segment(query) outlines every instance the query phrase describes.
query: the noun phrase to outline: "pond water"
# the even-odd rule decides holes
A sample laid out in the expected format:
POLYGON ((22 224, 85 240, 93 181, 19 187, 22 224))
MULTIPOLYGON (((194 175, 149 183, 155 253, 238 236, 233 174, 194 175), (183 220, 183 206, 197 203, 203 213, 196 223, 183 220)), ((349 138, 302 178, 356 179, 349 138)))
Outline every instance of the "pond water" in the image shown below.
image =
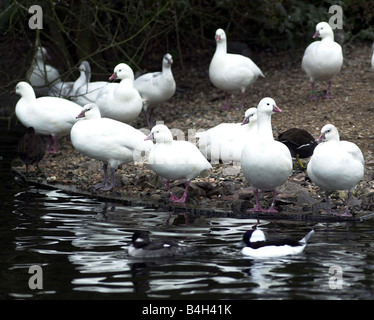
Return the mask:
POLYGON ((244 232, 253 226, 257 221, 252 219, 167 212, 141 207, 127 207, 120 204, 104 202, 55 190, 40 189, 18 183, 10 173, 10 163, 14 155, 14 146, 18 138, 17 134, 6 132, 1 135, 2 144, 0 167, 1 180, 0 193, 2 200, 0 219, 1 250, 0 299, 200 299, 374 299, 374 222, 324 223, 262 220, 260 226, 269 238, 284 237, 302 238, 311 228, 315 233, 305 251, 300 255, 275 259, 253 260, 242 256, 238 245, 244 232), (167 237, 181 242, 184 246, 194 248, 191 253, 173 259, 141 260, 128 257, 127 250, 133 231, 138 229, 151 231, 152 240, 167 237), (42 275, 41 282, 33 281, 32 265, 38 267, 42 275), (36 283, 43 286, 34 288, 36 283))

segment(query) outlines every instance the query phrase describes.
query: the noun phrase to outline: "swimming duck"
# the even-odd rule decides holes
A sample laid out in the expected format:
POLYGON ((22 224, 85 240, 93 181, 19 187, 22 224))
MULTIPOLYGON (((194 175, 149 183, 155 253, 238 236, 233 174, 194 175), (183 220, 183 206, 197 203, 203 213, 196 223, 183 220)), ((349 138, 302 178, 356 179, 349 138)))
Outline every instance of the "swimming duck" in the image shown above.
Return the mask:
POLYGON ((82 107, 66 99, 55 97, 44 97, 36 98, 35 93, 31 85, 26 82, 19 82, 16 86, 15 92, 21 96, 20 100, 16 104, 15 112, 18 119, 26 128, 33 127, 37 134, 51 136, 54 143, 53 149, 50 145, 51 141, 47 145, 47 152, 53 153, 57 152, 57 136, 61 136, 68 135, 72 127, 77 120, 76 115, 81 112, 82 107))
MULTIPOLYGON (((143 100, 143 108, 146 118, 147 123, 150 127, 152 122, 151 115, 152 114, 148 114, 148 108, 162 103, 170 99, 174 95, 176 88, 176 84, 172 72, 171 67, 173 63, 173 60, 171 55, 168 53, 164 55, 162 62, 162 71, 160 72, 147 73, 135 79, 134 86, 139 92, 143 100)), ((154 110, 152 108, 151 112, 154 110)))
POLYGON ((45 147, 43 139, 39 136, 35 134, 35 131, 33 127, 29 127, 26 132, 20 139, 18 143, 17 150, 19 156, 26 166, 26 174, 28 173, 28 169, 29 165, 35 164, 38 170, 41 171, 38 165, 40 161, 44 158, 45 152, 45 147))
POLYGON ((109 118, 123 122, 128 123, 136 119, 142 110, 143 104, 142 99, 138 91, 134 87, 134 74, 131 68, 126 63, 120 63, 114 68, 114 72, 108 80, 112 80, 121 79, 120 83, 111 83, 105 86, 99 91, 95 104, 97 104, 103 117, 109 118))
POLYGON ((132 236, 132 241, 128 249, 128 253, 131 257, 142 258, 157 258, 172 257, 177 255, 182 252, 182 248, 178 244, 173 241, 168 240, 162 241, 150 241, 149 234, 151 233, 147 231, 135 231, 132 236))
POLYGON ((103 182, 94 186, 95 189, 99 189, 103 191, 108 191, 115 187, 115 170, 122 164, 142 160, 142 153, 150 150, 153 144, 149 141, 144 141, 146 135, 142 132, 125 123, 107 118, 102 118, 98 106, 94 104, 86 104, 80 113, 76 115, 79 120, 73 127, 70 134, 73 147, 83 154, 89 157, 103 162, 104 177, 103 182), (107 173, 108 163, 111 168, 111 183, 107 185, 107 173))
POLYGON ((328 23, 324 22, 319 22, 316 27, 316 31, 313 38, 322 38, 322 40, 311 43, 306 49, 302 61, 302 68, 309 77, 312 83, 312 101, 318 98, 315 91, 315 81, 328 81, 328 88, 326 92, 325 98, 331 98, 330 92, 331 86, 331 79, 339 73, 343 63, 343 55, 341 45, 334 41, 334 34, 332 29, 328 23))
MULTIPOLYGON (((338 190, 348 190, 348 194, 345 209, 342 213, 335 213, 335 215, 351 217, 352 215, 349 210, 349 206, 354 189, 363 177, 364 173, 364 158, 362 152, 356 144, 346 141, 341 141, 338 130, 333 124, 326 124, 321 130, 321 136, 316 140, 321 142, 315 149, 307 167, 307 172, 312 182, 325 191, 326 203, 330 206, 329 195, 329 191, 338 190)), ((329 214, 333 214, 330 207, 328 210, 322 213, 329 214)))
POLYGON ((148 162, 152 170, 159 175, 167 179, 166 185, 171 195, 169 199, 171 202, 184 203, 186 200, 188 192, 188 188, 191 180, 198 176, 204 177, 208 175, 212 167, 195 145, 188 141, 174 141, 172 134, 168 127, 162 124, 158 124, 152 128, 150 135, 145 139, 155 141, 156 143, 152 148, 149 154, 148 162), (184 193, 181 198, 179 198, 171 192, 169 181, 172 180, 178 180, 181 179, 186 179, 186 185, 184 193))
POLYGON ((220 160, 224 163, 232 161, 240 164, 242 151, 244 146, 249 139, 253 139, 257 131, 257 108, 250 108, 245 111, 243 122, 239 123, 222 123, 203 132, 196 133, 195 137, 199 138, 198 146, 203 155, 213 163, 216 161, 220 160))
POLYGON ((271 258, 292 255, 300 254, 305 248, 309 240, 312 236, 314 234, 314 230, 312 230, 302 239, 298 241, 290 239, 282 239, 271 241, 266 241, 265 235, 263 231, 257 228, 255 228, 244 233, 242 241, 244 246, 241 251, 243 255, 249 256, 253 258, 271 258))
POLYGON ((278 140, 286 145, 289 149, 293 158, 295 157, 301 168, 305 168, 305 167, 299 158, 308 158, 312 155, 314 150, 318 143, 310 133, 306 130, 298 128, 292 128, 283 132, 278 136, 278 140))
POLYGON ((216 50, 209 66, 209 77, 214 86, 225 92, 226 104, 221 108, 223 109, 230 110, 230 105, 228 101, 228 93, 233 93, 240 92, 242 97, 241 108, 244 108, 245 104, 245 90, 260 76, 264 77, 263 73, 255 63, 249 58, 239 54, 233 54, 227 53, 227 40, 225 31, 222 29, 217 29, 215 34, 216 46, 216 50))
POLYGON ((241 167, 244 175, 254 190, 254 194, 256 199, 256 207, 248 211, 271 212, 275 213, 278 212, 275 208, 275 202, 278 188, 285 183, 292 172, 293 167, 291 154, 288 148, 281 142, 274 140, 271 124, 271 115, 275 112, 283 112, 277 106, 275 102, 272 98, 267 97, 261 100, 257 108, 257 133, 255 139, 250 139, 246 144, 243 149, 241 160, 241 167), (273 200, 270 208, 266 210, 262 209, 259 203, 258 194, 259 190, 266 191, 273 191, 273 200))

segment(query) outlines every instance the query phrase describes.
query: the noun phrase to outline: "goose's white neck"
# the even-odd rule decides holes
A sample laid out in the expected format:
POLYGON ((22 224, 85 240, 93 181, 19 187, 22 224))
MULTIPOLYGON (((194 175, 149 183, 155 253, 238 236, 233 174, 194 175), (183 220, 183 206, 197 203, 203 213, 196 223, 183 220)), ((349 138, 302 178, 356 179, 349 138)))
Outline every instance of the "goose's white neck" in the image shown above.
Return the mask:
POLYGON ((118 96, 124 97, 128 95, 128 94, 133 88, 134 84, 134 80, 130 78, 125 78, 120 81, 116 89, 115 90, 115 94, 118 96))
POLYGON ((22 99, 28 103, 29 103, 35 100, 36 98, 35 92, 34 91, 30 85, 30 88, 25 88, 24 92, 22 94, 21 99, 22 99))
POLYGON ((258 113, 257 118, 257 133, 261 140, 274 140, 271 123, 271 114, 267 113, 258 113))
POLYGON ((162 70, 162 74, 170 74, 171 72, 171 65, 169 64, 163 64, 162 70))
POLYGON ((329 33, 331 34, 327 34, 320 40, 326 42, 332 41, 330 42, 334 42, 334 33, 329 33))
POLYGON ((216 50, 216 54, 226 54, 227 52, 227 42, 225 41, 221 42, 217 42, 216 50))

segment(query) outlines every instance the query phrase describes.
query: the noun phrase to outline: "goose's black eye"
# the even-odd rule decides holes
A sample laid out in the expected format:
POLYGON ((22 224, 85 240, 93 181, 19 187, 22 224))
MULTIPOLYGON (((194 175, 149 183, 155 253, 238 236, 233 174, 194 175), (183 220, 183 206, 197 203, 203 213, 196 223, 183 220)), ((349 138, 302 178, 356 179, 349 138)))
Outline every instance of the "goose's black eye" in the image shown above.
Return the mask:
POLYGON ((268 106, 271 104, 267 103, 268 106))

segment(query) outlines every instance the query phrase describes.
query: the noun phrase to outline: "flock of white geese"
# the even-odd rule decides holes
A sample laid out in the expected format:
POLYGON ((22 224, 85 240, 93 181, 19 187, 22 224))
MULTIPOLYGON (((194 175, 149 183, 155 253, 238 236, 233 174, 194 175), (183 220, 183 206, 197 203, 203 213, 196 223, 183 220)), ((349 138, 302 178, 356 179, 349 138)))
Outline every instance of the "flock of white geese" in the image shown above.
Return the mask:
MULTIPOLYGON (((128 124, 135 119, 144 111, 148 125, 152 123, 149 110, 171 98, 175 94, 176 86, 171 69, 173 61, 169 53, 162 58, 162 72, 146 73, 135 80, 133 70, 124 62, 115 66, 111 79, 120 82, 90 82, 91 74, 88 62, 83 61, 80 66, 80 77, 74 82, 62 82, 57 70, 44 62, 47 52, 40 47, 33 69, 27 81, 18 82, 15 92, 21 96, 16 106, 16 116, 25 127, 32 128, 37 135, 51 136, 46 152, 58 152, 57 137, 70 134, 73 147, 84 155, 103 162, 104 180, 93 187, 105 191, 115 188, 115 172, 119 165, 129 163, 141 158, 145 152, 149 154, 147 162, 155 173, 165 178, 171 202, 186 202, 190 181, 198 176, 207 176, 212 167, 208 160, 217 159, 224 161, 233 160, 240 163, 242 172, 254 191, 256 206, 249 211, 262 212, 276 212, 275 203, 278 188, 286 182, 293 170, 292 156, 301 153, 301 149, 309 146, 311 157, 307 167, 307 173, 313 183, 325 191, 327 204, 329 204, 329 192, 335 190, 349 190, 346 205, 342 212, 333 212, 330 208, 323 213, 350 217, 349 205, 354 189, 364 175, 364 160, 361 150, 352 142, 340 141, 338 129, 332 124, 325 124, 317 141, 308 141, 303 145, 291 146, 274 139, 271 122, 272 115, 282 111, 271 97, 264 97, 255 108, 251 108, 246 111, 243 123, 223 123, 197 135, 199 141, 197 146, 187 141, 174 141, 171 131, 164 125, 155 125, 148 136, 128 124), (185 193, 179 199, 170 189, 169 180, 186 179, 185 193), (273 191, 273 201, 268 209, 262 208, 258 199, 258 191, 273 191), (47 90, 46 95, 37 99, 34 88, 47 90), (111 179, 108 178, 108 166, 111 172, 111 179)), ((230 108, 228 97, 230 93, 241 93, 244 108, 246 90, 259 77, 264 77, 262 71, 250 58, 237 54, 227 53, 227 39, 224 30, 218 29, 215 35, 216 49, 209 67, 209 77, 214 86, 224 91, 226 95, 225 110, 230 108)), ((340 72, 343 61, 342 47, 334 41, 333 31, 327 22, 319 22, 313 38, 321 38, 313 42, 306 48, 302 61, 302 68, 312 81, 312 99, 316 99, 315 82, 328 81, 329 85, 325 97, 331 97, 331 79, 340 72)), ((26 155, 32 144, 28 143, 19 150, 27 164, 41 160, 26 155)))

